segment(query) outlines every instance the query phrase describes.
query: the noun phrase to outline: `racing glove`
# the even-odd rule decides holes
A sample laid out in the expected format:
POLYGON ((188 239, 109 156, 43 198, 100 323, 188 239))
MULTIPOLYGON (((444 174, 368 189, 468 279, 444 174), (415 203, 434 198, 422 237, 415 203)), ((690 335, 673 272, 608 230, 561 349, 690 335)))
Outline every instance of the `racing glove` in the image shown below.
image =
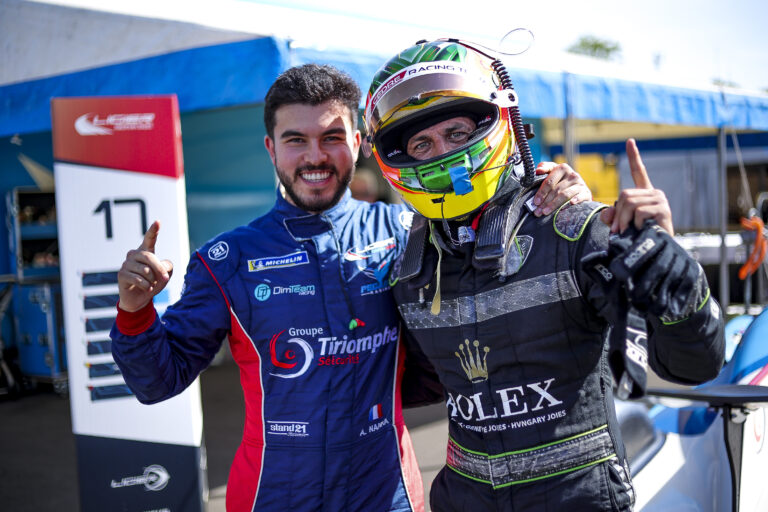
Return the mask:
POLYGON ((641 398, 645 393, 647 378, 648 353, 647 342, 647 328, 645 319, 630 305, 627 295, 625 283, 616 278, 609 268, 610 264, 618 255, 619 248, 614 245, 607 250, 593 252, 583 257, 581 261, 582 269, 602 291, 606 300, 611 306, 603 309, 602 313, 610 324, 610 330, 607 335, 608 343, 608 364, 616 383, 616 397, 623 400, 641 398))
POLYGON ((691 316, 705 302, 709 295, 709 289, 701 267, 672 237, 652 220, 647 220, 639 232, 632 226, 620 236, 611 238, 609 254, 615 254, 608 267, 619 281, 625 283, 628 300, 643 315, 654 315, 666 324, 679 322, 691 316))

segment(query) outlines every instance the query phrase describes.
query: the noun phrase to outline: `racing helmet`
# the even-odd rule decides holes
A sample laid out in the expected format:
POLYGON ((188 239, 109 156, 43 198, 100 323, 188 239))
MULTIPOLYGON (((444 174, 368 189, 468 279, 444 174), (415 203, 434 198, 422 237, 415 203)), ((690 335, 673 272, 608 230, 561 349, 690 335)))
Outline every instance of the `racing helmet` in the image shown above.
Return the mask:
POLYGON ((496 194, 520 161, 509 107, 517 105, 514 93, 503 85, 498 69, 500 62, 468 45, 456 40, 439 40, 431 42, 421 42, 401 52, 386 63, 375 75, 367 95, 364 119, 367 133, 362 147, 367 156, 374 155, 385 178, 410 207, 429 219, 456 219, 478 210, 496 194), (470 118, 476 126, 462 145, 443 154, 421 161, 406 153, 409 138, 420 131, 442 121, 461 116, 470 118))

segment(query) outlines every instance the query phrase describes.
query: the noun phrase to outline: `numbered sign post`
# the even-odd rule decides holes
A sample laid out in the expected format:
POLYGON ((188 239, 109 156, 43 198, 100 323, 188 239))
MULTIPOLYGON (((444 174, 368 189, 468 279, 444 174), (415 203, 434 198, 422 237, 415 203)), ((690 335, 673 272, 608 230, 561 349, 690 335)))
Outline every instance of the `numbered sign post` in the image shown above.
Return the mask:
MULTIPOLYGON (((172 259, 177 269, 185 269, 189 255, 179 112, 175 96, 131 97, 55 98, 52 103, 55 186, 61 273, 73 432, 76 437, 81 507, 85 511, 125 510, 202 511, 207 488, 202 445, 202 417, 199 385, 197 381, 181 395, 150 407, 139 403, 128 388, 112 358, 109 333, 115 318, 118 295, 117 272, 128 250, 138 247, 150 223, 157 218, 162 224, 156 250, 162 259, 172 259)), ((182 280, 178 274, 154 300, 159 315, 180 296, 182 280)))

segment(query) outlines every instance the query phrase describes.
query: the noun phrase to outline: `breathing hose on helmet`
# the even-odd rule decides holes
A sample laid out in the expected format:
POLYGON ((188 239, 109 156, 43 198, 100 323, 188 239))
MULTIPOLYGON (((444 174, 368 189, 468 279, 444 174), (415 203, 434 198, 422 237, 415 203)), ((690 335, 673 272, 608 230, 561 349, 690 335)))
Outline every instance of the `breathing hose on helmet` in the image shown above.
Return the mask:
MULTIPOLYGON (((535 177, 535 166, 518 106, 507 107, 509 112, 513 130, 515 135, 515 139, 523 161, 525 172, 521 182, 525 188, 533 184, 535 177)), ((514 91, 514 87, 507 71, 502 61, 498 58, 493 61, 491 65, 499 78, 502 89, 514 91)))

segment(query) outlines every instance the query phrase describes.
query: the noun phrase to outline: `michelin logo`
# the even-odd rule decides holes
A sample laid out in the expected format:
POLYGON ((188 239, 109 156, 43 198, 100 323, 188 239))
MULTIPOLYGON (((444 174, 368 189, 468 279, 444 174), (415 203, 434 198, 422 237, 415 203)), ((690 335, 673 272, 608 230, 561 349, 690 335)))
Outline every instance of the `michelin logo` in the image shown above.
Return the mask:
POLYGON ((277 268, 283 268, 301 265, 309 263, 308 255, 306 251, 299 251, 294 253, 282 256, 262 258, 248 260, 248 272, 255 272, 277 268))

